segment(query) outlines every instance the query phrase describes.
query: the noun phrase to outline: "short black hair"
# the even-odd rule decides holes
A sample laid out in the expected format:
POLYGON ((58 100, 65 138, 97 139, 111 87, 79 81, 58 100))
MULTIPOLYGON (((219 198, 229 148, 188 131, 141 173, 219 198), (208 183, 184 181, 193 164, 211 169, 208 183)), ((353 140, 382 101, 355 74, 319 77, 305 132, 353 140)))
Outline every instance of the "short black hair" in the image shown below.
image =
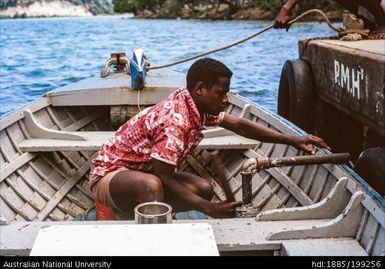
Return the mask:
POLYGON ((226 65, 219 61, 209 58, 203 58, 193 63, 189 69, 186 77, 187 83, 187 89, 191 92, 197 83, 201 81, 209 88, 210 88, 217 82, 220 77, 225 77, 230 79, 233 73, 226 65))

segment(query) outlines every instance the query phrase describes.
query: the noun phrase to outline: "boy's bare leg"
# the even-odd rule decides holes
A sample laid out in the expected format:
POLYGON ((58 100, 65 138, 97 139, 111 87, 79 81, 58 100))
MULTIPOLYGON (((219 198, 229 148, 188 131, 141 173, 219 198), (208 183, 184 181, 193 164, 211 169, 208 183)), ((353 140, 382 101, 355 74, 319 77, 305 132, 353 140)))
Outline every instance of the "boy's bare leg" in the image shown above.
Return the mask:
MULTIPOLYGON (((193 208, 189 207, 188 202, 181 201, 174 198, 164 190, 160 179, 152 174, 142 172, 140 171, 126 170, 118 173, 111 179, 110 186, 110 193, 114 202, 120 209, 112 209, 115 216, 119 219, 134 219, 134 207, 141 203, 155 201, 164 201, 172 206, 174 212, 192 210, 193 208)), ((211 200, 213 195, 212 185, 206 180, 190 173, 182 172, 177 172, 175 175, 175 179, 181 183, 192 192, 207 200, 211 200)))
MULTIPOLYGON (((211 201, 214 193, 212 184, 207 180, 193 174, 185 172, 177 172, 175 175, 175 179, 177 180, 189 189, 190 191, 206 200, 211 201)), ((187 202, 173 198, 166 190, 165 193, 165 202, 169 204, 173 207, 173 212, 178 212, 185 211, 194 210, 187 202)))
POLYGON ((161 182, 159 178, 151 174, 132 170, 125 170, 116 174, 111 180, 109 187, 111 197, 115 204, 120 209, 112 208, 113 214, 119 219, 134 219, 134 208, 137 204, 146 202, 157 201, 163 201, 164 196, 161 182))

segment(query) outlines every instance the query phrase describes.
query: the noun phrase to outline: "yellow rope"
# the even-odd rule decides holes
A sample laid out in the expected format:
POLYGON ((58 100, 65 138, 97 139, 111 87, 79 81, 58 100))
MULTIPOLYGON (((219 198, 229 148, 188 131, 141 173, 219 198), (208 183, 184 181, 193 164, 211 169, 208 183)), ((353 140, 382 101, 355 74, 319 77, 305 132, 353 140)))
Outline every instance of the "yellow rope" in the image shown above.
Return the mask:
MULTIPOLYGON (((274 27, 273 23, 250 35, 244 38, 234 42, 228 45, 221 47, 205 52, 180 60, 166 64, 155 66, 149 66, 148 65, 147 70, 151 70, 164 68, 179 64, 195 59, 202 57, 206 55, 214 53, 223 50, 227 49, 234 46, 238 45, 251 39, 274 27)), ((312 9, 303 13, 288 23, 288 24, 290 28, 290 25, 300 20, 311 13, 317 13, 323 16, 324 19, 330 28, 335 31, 339 33, 341 32, 341 30, 336 28, 332 25, 331 25, 330 21, 326 15, 325 13, 318 9, 312 9)))
POLYGON ((215 49, 196 55, 182 60, 177 61, 167 64, 156 66, 150 66, 147 70, 158 69, 168 67, 182 63, 207 55, 213 53, 229 48, 244 42, 268 30, 272 28, 274 24, 272 24, 255 33, 242 39, 228 45, 215 49))
POLYGON ((342 32, 341 31, 340 29, 334 27, 331 23, 329 19, 324 12, 318 9, 312 9, 303 13, 294 19, 292 20, 288 23, 289 27, 294 23, 295 23, 308 15, 312 13, 317 13, 321 15, 324 19, 328 26, 333 30, 338 33, 342 32))

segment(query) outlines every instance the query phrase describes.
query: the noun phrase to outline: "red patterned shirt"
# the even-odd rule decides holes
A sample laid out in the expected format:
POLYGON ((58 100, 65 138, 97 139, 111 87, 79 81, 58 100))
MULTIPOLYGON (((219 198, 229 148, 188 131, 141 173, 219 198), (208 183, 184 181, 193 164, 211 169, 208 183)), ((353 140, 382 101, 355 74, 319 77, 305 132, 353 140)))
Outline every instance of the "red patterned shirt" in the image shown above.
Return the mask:
POLYGON ((224 116, 224 111, 217 116, 213 116, 206 114, 201 117, 195 104, 189 92, 186 88, 180 88, 171 94, 166 100, 144 110, 122 125, 106 143, 101 148, 97 157, 92 161, 91 174, 102 176, 109 172, 122 168, 138 170, 150 172, 152 168, 151 163, 151 157, 176 166, 176 169, 180 169, 186 160, 189 154, 199 143, 203 137, 202 130, 204 126, 215 126, 220 124, 223 120, 224 116))

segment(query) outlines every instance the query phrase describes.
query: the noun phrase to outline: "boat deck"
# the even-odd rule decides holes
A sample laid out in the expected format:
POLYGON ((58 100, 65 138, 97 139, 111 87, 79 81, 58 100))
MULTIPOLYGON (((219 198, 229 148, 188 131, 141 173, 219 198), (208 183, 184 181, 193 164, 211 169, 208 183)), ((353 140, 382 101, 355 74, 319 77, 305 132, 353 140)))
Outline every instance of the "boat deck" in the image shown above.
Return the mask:
MULTIPOLYGON (((366 252, 355 238, 344 237, 340 238, 288 240, 267 240, 268 235, 278 230, 288 229, 304 226, 310 227, 324 223, 329 220, 324 219, 320 220, 271 221, 257 221, 253 218, 246 218, 244 219, 222 219, 194 220, 175 220, 172 224, 189 223, 198 223, 205 222, 209 223, 212 227, 218 249, 221 255, 232 253, 239 255, 243 253, 258 255, 258 253, 264 255, 280 255, 343 256, 367 256, 366 252)), ((14 223, 0 226, 1 240, 1 255, 29 255, 32 248, 39 229, 50 226, 45 222, 16 222, 14 223)), ((81 221, 83 222, 55 222, 55 225, 117 225, 121 228, 125 225, 137 225, 132 221, 96 222, 81 221)))
POLYGON ((383 55, 385 54, 385 40, 372 40, 348 41, 334 40, 330 39, 327 39, 323 40, 312 41, 320 44, 331 45, 336 46, 336 48, 341 47, 343 48, 357 50, 357 53, 364 52, 383 55))

